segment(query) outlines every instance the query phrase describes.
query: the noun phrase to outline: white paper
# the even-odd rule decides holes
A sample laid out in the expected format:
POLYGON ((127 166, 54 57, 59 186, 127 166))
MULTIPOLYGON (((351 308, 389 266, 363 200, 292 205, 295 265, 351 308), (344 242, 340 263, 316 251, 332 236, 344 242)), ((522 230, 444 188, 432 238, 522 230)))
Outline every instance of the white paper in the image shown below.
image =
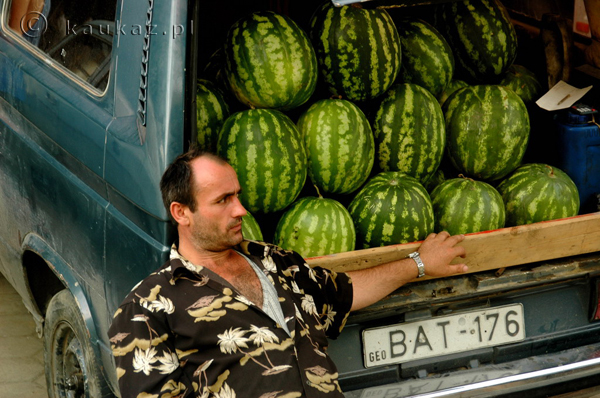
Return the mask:
POLYGON ((550 111, 552 111, 569 108, 584 96, 594 86, 591 86, 581 89, 572 86, 561 80, 543 96, 535 102, 536 104, 543 109, 550 111))

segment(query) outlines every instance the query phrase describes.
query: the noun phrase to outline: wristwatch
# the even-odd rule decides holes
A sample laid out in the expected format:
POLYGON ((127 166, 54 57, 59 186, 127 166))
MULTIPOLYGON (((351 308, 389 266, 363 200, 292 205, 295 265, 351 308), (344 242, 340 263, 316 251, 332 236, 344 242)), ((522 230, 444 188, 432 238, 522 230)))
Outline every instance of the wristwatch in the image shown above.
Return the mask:
POLYGON ((424 264, 421 259, 420 256, 419 252, 413 252, 408 255, 408 257, 412 258, 416 263, 418 270, 418 274, 417 278, 420 278, 425 276, 425 268, 424 264))

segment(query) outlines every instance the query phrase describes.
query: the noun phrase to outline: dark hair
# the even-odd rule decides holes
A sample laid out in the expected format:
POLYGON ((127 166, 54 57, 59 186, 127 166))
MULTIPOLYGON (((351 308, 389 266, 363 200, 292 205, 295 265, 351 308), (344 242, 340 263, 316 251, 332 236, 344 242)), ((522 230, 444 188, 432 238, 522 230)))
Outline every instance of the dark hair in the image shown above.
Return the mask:
POLYGON ((160 183, 160 187, 163 203, 170 218, 174 221, 171 214, 170 209, 171 203, 176 202, 180 203, 189 207, 193 213, 197 206, 194 193, 195 191, 193 172, 190 164, 194 160, 201 157, 206 157, 211 159, 220 164, 227 164, 226 160, 216 154, 203 150, 198 147, 194 146, 184 153, 178 156, 168 167, 163 174, 160 183))

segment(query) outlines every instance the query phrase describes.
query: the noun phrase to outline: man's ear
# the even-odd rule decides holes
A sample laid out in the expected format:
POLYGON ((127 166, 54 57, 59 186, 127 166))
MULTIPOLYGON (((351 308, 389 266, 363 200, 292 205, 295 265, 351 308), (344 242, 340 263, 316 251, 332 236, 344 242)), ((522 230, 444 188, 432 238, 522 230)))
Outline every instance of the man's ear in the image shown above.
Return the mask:
POLYGON ((170 206, 170 211, 173 218, 179 225, 186 226, 190 224, 189 216, 190 212, 189 207, 180 203, 176 202, 172 202, 170 206))

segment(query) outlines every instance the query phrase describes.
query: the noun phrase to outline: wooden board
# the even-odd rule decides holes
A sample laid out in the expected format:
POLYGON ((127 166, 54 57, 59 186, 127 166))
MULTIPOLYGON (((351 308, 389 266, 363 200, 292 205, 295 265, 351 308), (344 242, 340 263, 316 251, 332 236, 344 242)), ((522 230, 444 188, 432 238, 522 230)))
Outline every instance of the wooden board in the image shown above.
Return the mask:
MULTIPOLYGON (((600 212, 574 217, 465 235, 465 240, 460 244, 466 248, 467 257, 456 262, 464 261, 469 267, 469 273, 495 269, 587 253, 600 252, 600 212)), ((409 243, 353 251, 306 259, 311 266, 320 266, 340 272, 367 268, 406 257, 410 253, 419 249, 421 242, 409 243)))

